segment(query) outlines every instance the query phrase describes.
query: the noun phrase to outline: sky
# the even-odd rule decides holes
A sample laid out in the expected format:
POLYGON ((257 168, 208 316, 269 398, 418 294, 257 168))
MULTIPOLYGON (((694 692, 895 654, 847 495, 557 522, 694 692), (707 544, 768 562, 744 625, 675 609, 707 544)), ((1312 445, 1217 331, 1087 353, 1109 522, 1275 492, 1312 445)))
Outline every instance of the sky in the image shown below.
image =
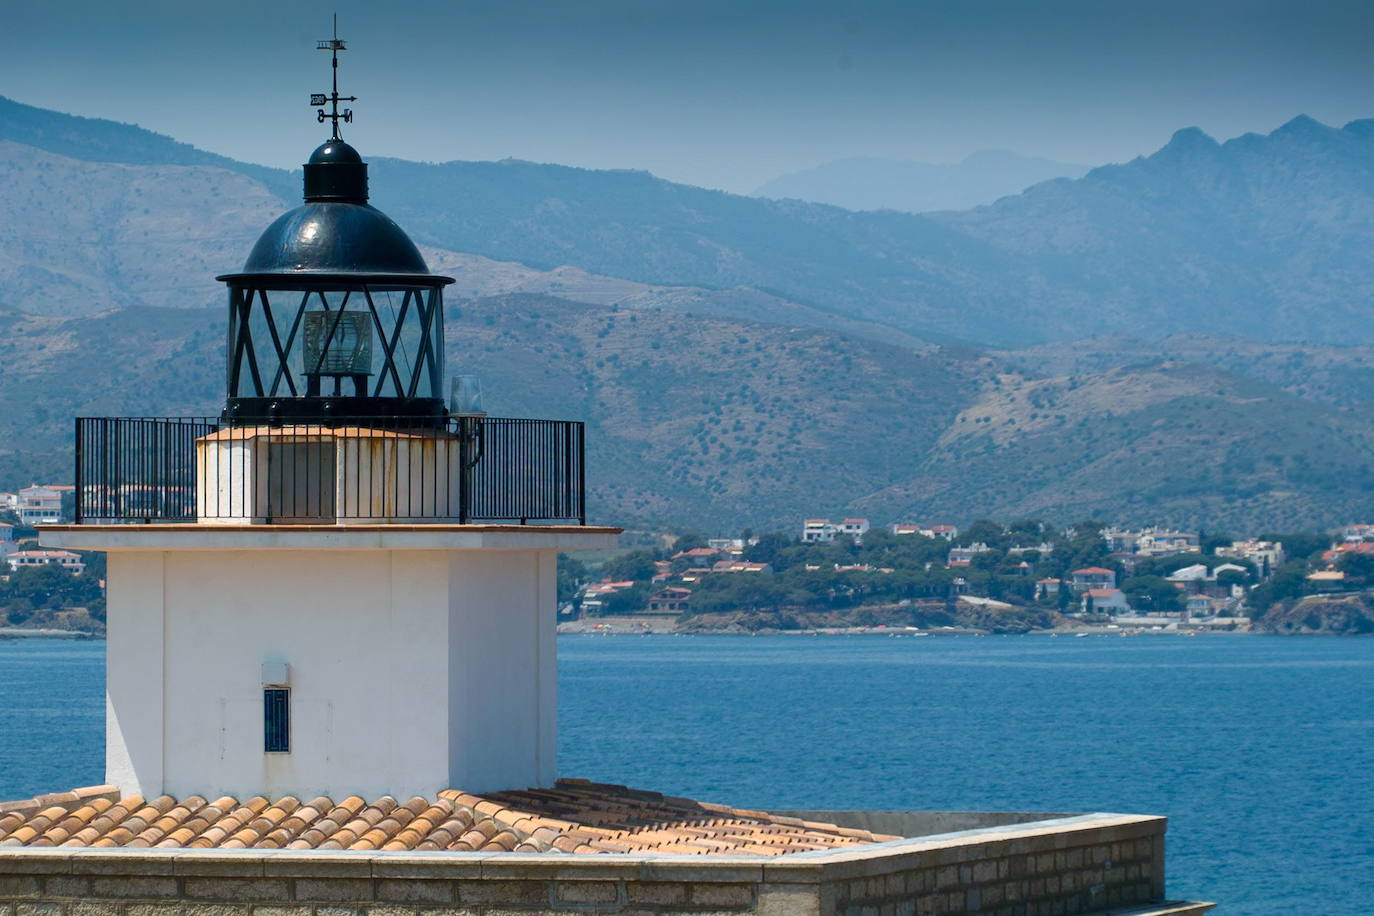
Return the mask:
POLYGON ((45 108, 130 122, 237 159, 294 168, 327 133, 314 119, 307 95, 329 88, 328 54, 313 50, 336 10, 349 49, 341 58, 341 89, 360 98, 344 135, 366 155, 434 161, 515 158, 595 168, 640 168, 673 180, 745 193, 782 174, 854 155, 948 163, 980 149, 1001 149, 1091 166, 1150 153, 1180 127, 1198 126, 1220 139, 1273 129, 1301 112, 1335 126, 1374 114, 1374 3, 1324 0, 1109 0, 838 2, 755 0, 394 0, 239 0, 229 3, 194 0, 0 0, 0 95, 45 108))

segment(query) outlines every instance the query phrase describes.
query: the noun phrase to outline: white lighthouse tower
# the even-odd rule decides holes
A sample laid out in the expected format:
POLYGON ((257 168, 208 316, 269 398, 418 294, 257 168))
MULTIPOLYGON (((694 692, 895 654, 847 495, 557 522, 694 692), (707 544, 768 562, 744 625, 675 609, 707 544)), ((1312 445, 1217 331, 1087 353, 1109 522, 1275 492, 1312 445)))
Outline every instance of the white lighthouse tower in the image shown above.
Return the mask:
MULTIPOLYGON (((613 546, 618 530, 585 525, 582 424, 485 417, 474 403, 446 406, 442 289, 452 279, 433 275, 401 227, 367 203, 367 166, 340 136, 337 84, 332 95, 311 98, 335 129, 304 166, 305 202, 267 227, 240 272, 219 277, 229 290, 226 406, 219 418, 84 418, 77 420, 77 524, 44 529, 45 544, 108 553, 107 782, 135 795, 426 796, 456 785, 473 792, 552 784, 556 774, 556 553, 613 546)), ((321 43, 337 55, 343 42, 321 43)))

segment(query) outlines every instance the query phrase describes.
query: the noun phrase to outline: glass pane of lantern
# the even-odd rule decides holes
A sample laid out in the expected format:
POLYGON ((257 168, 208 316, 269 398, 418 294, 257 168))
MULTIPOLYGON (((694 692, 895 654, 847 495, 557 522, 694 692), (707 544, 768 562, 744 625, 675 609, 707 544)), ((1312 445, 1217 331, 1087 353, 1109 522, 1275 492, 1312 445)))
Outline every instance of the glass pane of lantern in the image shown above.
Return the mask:
POLYGON ((320 311, 305 313, 302 371, 307 374, 346 375, 372 375, 372 319, 370 315, 358 312, 342 312, 328 313, 320 311))
POLYGON ((230 396, 247 398, 323 396, 338 397, 442 398, 440 367, 442 359, 442 299, 437 290, 429 287, 370 287, 347 290, 232 290, 230 324, 230 396))

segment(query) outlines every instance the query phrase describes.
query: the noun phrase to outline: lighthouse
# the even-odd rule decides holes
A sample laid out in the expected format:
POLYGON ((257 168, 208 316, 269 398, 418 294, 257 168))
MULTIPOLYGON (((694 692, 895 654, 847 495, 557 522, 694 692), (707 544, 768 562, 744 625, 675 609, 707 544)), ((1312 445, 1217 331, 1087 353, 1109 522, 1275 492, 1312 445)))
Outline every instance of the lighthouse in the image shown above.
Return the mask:
MULTIPOLYGON (((218 277, 227 287, 225 400, 214 417, 87 417, 76 420, 76 523, 41 527, 46 545, 107 553, 107 783, 0 802, 0 914, 266 913, 527 914, 841 916, 858 913, 1060 913, 1201 916, 1211 904, 1164 901, 1164 817, 1130 815, 745 809, 558 775, 556 752, 556 564, 559 551, 614 547, 619 529, 587 525, 584 428, 576 421, 487 417, 471 379, 445 370, 444 286, 402 229, 369 203, 366 162, 338 133, 352 117, 334 88, 310 99, 333 131, 304 164, 304 202, 266 227, 239 271, 218 277)), ((837 760, 868 758, 867 748, 822 749, 837 760)), ((343 41, 321 41, 336 69, 343 41)), ((801 802, 808 787, 787 788, 801 802)))
POLYGON ((337 90, 338 37, 322 43, 334 64, 334 91, 310 99, 333 131, 304 164, 304 201, 266 227, 239 271, 218 276, 227 288, 225 402, 217 417, 77 419, 77 524, 44 529, 47 545, 108 553, 107 782, 132 796, 429 796, 455 785, 477 792, 553 784, 556 777, 556 563, 558 552, 614 546, 618 529, 586 525, 583 427, 579 422, 488 417, 466 392, 447 403, 443 290, 453 280, 433 274, 404 230, 369 202, 367 165, 338 129, 353 116, 337 90))

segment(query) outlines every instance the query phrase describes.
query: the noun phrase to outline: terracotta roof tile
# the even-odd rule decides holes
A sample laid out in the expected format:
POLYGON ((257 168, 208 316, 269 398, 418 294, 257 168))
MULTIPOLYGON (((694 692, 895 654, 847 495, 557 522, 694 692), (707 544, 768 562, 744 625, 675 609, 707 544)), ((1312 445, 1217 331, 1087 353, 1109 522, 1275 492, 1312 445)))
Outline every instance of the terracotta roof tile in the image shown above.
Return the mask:
POLYGON ((417 850, 552 852, 582 854, 647 852, 690 855, 743 854, 766 856, 855 845, 893 839, 866 831, 580 780, 560 780, 556 786, 476 795, 455 790, 441 791, 435 799, 416 797, 401 803, 387 795, 372 801, 353 795, 337 803, 323 796, 305 801, 294 797, 234 799, 120 797, 110 786, 95 787, 0 805, 0 846, 70 846, 252 849, 417 850))

